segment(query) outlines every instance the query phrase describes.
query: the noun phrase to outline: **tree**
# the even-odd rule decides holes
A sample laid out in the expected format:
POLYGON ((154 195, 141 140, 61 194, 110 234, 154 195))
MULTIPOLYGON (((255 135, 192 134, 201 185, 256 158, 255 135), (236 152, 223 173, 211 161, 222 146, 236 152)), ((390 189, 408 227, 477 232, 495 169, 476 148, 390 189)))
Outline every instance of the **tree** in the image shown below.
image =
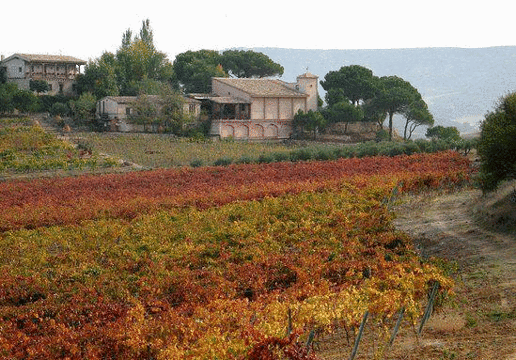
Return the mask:
POLYGON ((26 90, 19 90, 13 94, 12 99, 13 106, 21 112, 24 113, 37 111, 39 107, 39 98, 30 91, 26 90))
POLYGON ((502 98, 494 111, 487 114, 480 126, 481 133, 479 142, 477 148, 481 163, 480 170, 481 187, 484 192, 496 190, 501 181, 508 179, 516 178, 516 93, 512 93, 502 98))
POLYGON ((393 117, 396 113, 404 115, 409 110, 409 106, 414 102, 423 101, 419 92, 408 82, 396 76, 387 76, 379 78, 376 95, 372 100, 371 105, 377 112, 384 112, 388 115, 389 121, 389 139, 392 140, 393 121, 393 117))
POLYGON ((14 94, 18 91, 18 87, 16 83, 7 83, 3 84, 0 84, 0 113, 12 113, 14 110, 13 98, 14 94))
POLYGON ((105 51, 100 58, 89 61, 85 68, 84 74, 80 74, 77 78, 78 88, 78 92, 81 94, 86 92, 90 92, 98 99, 108 96, 119 96, 119 87, 117 83, 116 68, 117 67, 115 55, 105 51))
POLYGON ((167 130, 177 135, 182 135, 184 132, 185 125, 193 121, 193 117, 183 112, 183 106, 186 101, 180 93, 171 87, 163 86, 160 91, 159 98, 159 115, 162 120, 161 123, 165 128, 167 130))
POLYGON ((0 85, 5 84, 7 81, 7 71, 5 67, 0 67, 0 85))
POLYGON ((84 74, 78 77, 78 87, 79 93, 90 92, 98 99, 107 96, 115 96, 119 95, 134 96, 141 93, 152 94, 158 94, 162 83, 178 87, 173 68, 165 53, 158 51, 153 42, 153 33, 148 19, 142 22, 142 27, 138 35, 133 39, 132 32, 129 28, 123 33, 121 45, 116 53, 106 52, 98 59, 91 61, 86 65, 84 74))
POLYGON ((149 95, 141 94, 131 103, 131 107, 136 111, 136 115, 134 117, 134 121, 138 124, 143 124, 145 132, 147 129, 147 125, 159 123, 158 116, 159 115, 158 104, 154 97, 149 95))
POLYGON ((30 90, 32 91, 36 91, 36 92, 38 95, 43 92, 45 92, 49 90, 49 85, 46 81, 42 80, 30 80, 29 85, 30 90))
POLYGON ((95 114, 96 108, 96 99, 94 95, 89 92, 81 94, 79 98, 75 101, 71 102, 69 106, 71 109, 73 106, 73 110, 75 115, 78 119, 84 119, 89 120, 93 119, 95 114))
POLYGON ((240 50, 227 50, 222 53, 221 60, 221 64, 224 70, 231 75, 240 78, 259 78, 271 76, 279 76, 283 75, 284 69, 280 64, 274 62, 266 55, 262 53, 249 50, 248 51, 240 50))
POLYGON ((316 111, 310 110, 306 113, 300 110, 295 114, 293 121, 293 126, 295 130, 301 132, 308 131, 313 133, 313 139, 316 139, 317 132, 323 128, 326 124, 326 120, 320 112, 316 111))
POLYGON ((408 108, 404 114, 406 119, 404 130, 404 140, 410 139, 413 132, 418 126, 426 125, 427 126, 433 126, 434 122, 433 116, 430 112, 426 103, 421 99, 410 104, 408 108))
POLYGON ((185 93, 207 93, 211 92, 211 77, 227 77, 228 75, 223 69, 221 64, 222 58, 218 52, 213 50, 201 50, 197 51, 189 51, 177 55, 173 63, 174 71, 185 93))
POLYGON ((376 106, 373 100, 367 100, 362 106, 364 113, 364 121, 375 122, 379 125, 381 130, 383 130, 384 123, 387 116, 387 111, 376 106))
POLYGON ((138 36, 132 39, 132 33, 129 29, 122 35, 122 43, 116 54, 116 67, 117 83, 120 89, 121 95, 136 95, 142 91, 148 94, 157 94, 159 86, 155 83, 168 83, 171 85, 175 83, 175 77, 172 64, 168 60, 166 54, 157 50, 153 41, 153 32, 150 26, 150 22, 148 19, 143 22, 138 36))
POLYGON ((326 112, 326 117, 330 123, 345 122, 345 133, 347 133, 347 127, 350 122, 355 122, 360 121, 364 119, 364 112, 360 106, 355 106, 348 101, 342 101, 335 104, 330 108, 326 112))
POLYGON ((358 106, 360 102, 370 99, 375 95, 376 89, 377 78, 371 70, 359 65, 353 65, 342 67, 337 71, 331 71, 325 75, 325 79, 321 81, 321 85, 327 92, 327 104, 340 102, 342 97, 349 99, 353 105, 358 106), (337 100, 332 99, 333 96, 338 96, 337 100), (340 91, 335 91, 336 88, 340 91))
POLYGON ((434 138, 439 140, 452 141, 457 141, 461 139, 459 130, 455 127, 449 126, 451 127, 444 127, 440 125, 428 128, 425 136, 429 138, 434 138))

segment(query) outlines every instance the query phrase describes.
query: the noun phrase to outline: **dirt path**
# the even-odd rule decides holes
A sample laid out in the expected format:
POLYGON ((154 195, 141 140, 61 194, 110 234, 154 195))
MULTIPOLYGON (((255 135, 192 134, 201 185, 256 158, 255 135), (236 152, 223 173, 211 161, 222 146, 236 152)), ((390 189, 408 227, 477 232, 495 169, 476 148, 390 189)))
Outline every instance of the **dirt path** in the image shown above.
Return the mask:
MULTIPOLYGON (((449 307, 436 314, 431 320, 423 336, 424 343, 435 345, 413 348, 415 354, 399 357, 405 359, 429 359, 438 354, 443 359, 516 359, 516 233, 491 231, 487 225, 499 221, 496 217, 501 216, 496 210, 503 206, 510 206, 509 197, 515 182, 505 185, 496 193, 483 198, 479 190, 465 190, 457 193, 425 198, 415 198, 398 208, 395 225, 415 238, 423 256, 435 256, 456 261, 458 266, 456 307, 449 307)), ((511 210, 516 212, 516 204, 513 204, 511 210)))
MULTIPOLYGON (((435 312, 425 327, 422 336, 417 338, 414 330, 406 327, 401 330, 393 347, 389 350, 384 359, 487 359, 516 360, 516 234, 512 232, 494 232, 485 225, 497 221, 496 209, 505 206, 516 215, 516 204, 509 201, 510 195, 516 185, 516 181, 506 185, 497 193, 484 198, 478 190, 467 189, 456 193, 414 197, 407 199, 395 209, 397 216, 395 227, 412 235, 423 256, 434 256, 455 261, 458 265, 455 304, 448 304, 435 312), (479 213, 486 217, 485 221, 479 221, 479 213), (501 205, 501 199, 506 203, 501 205)), ((324 343, 322 355, 323 359, 349 359, 349 351, 341 333, 324 343)), ((370 349, 362 348, 356 359, 373 359, 370 349)))

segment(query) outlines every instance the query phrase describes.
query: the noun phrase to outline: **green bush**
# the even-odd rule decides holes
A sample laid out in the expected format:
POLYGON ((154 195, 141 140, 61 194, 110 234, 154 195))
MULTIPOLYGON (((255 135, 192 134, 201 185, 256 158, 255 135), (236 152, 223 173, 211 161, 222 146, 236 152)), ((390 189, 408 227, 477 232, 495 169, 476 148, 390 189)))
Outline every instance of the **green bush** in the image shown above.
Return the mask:
POLYGON ((190 166, 194 168, 199 167, 201 167, 203 164, 202 160, 198 159, 195 159, 190 162, 190 166))
POLYGON ((369 157, 378 155, 379 153, 379 146, 373 141, 370 141, 360 144, 356 147, 356 157, 360 157, 358 158, 369 156, 369 157))
POLYGON ((290 152, 290 160, 294 162, 297 161, 305 161, 310 160, 312 159, 312 155, 310 151, 306 149, 298 149, 290 152))
POLYGON ((376 134, 376 139, 375 137, 376 142, 384 141, 388 141, 389 139, 389 132, 385 129, 380 129, 376 134))
POLYGON ((274 162, 274 157, 272 154, 268 153, 263 153, 259 155, 257 162, 260 163, 270 163, 274 162))
POLYGON ((516 178, 516 93, 512 93, 504 97, 500 102, 495 111, 487 114, 481 125, 481 134, 477 149, 481 160, 480 175, 481 188, 484 192, 496 190, 500 182, 506 179, 516 178))
POLYGON ((65 116, 69 113, 69 109, 66 103, 57 102, 53 104, 51 108, 50 113, 55 116, 59 115, 60 116, 65 116))
POLYGON ((214 162, 215 167, 216 166, 227 166, 231 164, 232 164, 232 159, 228 157, 223 157, 218 159, 214 162))
POLYGON ((238 161, 237 162, 237 163, 242 164, 248 164, 253 163, 253 159, 248 155, 242 155, 238 161))
POLYGON ((288 153, 282 152, 275 152, 271 154, 273 155, 274 161, 279 162, 289 161, 290 159, 290 157, 288 153))
POLYGON ((418 145, 412 141, 408 141, 410 142, 406 142, 403 144, 404 148, 404 153, 408 155, 410 155, 414 153, 418 153, 421 152, 421 151, 418 145))

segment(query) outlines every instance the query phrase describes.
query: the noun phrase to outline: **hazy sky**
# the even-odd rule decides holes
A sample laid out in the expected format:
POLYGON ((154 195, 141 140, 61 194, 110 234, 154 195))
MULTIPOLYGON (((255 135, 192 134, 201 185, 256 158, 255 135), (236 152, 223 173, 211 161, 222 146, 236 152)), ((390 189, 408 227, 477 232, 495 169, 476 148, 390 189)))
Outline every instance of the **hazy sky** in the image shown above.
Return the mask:
POLYGON ((137 35, 143 20, 149 18, 157 49, 166 53, 171 61, 180 53, 190 50, 208 49, 219 50, 235 47, 277 47, 299 49, 372 49, 422 47, 483 47, 505 45, 515 45, 513 13, 509 0, 474 1, 411 1, 393 0, 331 1, 324 0, 305 2, 301 1, 261 0, 250 6, 250 2, 226 0, 183 0, 179 1, 131 0, 113 2, 109 0, 69 1, 39 1, 28 0, 20 2, 9 1, 1 5, 0 26, 0 54, 7 57, 14 53, 55 54, 70 55, 86 60, 97 58, 105 51, 115 52, 120 45, 122 35, 128 27, 137 35))

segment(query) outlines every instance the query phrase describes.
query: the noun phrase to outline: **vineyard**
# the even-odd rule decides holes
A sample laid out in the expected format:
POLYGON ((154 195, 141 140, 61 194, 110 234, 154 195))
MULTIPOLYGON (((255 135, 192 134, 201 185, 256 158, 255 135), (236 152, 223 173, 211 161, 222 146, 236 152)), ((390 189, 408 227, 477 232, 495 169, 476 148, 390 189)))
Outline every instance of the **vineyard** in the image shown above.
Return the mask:
POLYGON ((4 174, 21 173, 49 170, 58 170, 91 169, 117 166, 117 160, 107 157, 102 157, 88 149, 84 149, 58 139, 53 135, 45 132, 41 126, 35 126, 30 118, 0 118, 0 172, 4 174))
POLYGON ((441 297, 451 291, 452 282, 439 266, 418 257, 408 236, 394 228, 390 208, 398 193, 419 192, 434 188, 449 189, 464 185, 470 180, 469 161, 452 151, 430 154, 290 163, 242 164, 219 167, 189 167, 104 175, 0 182, 0 355, 5 358, 40 359, 317 359, 317 352, 304 345, 311 336, 323 336, 336 328, 356 329, 367 311, 381 338, 386 336, 401 308, 408 323, 414 323, 421 317, 429 291, 438 282, 441 297))

